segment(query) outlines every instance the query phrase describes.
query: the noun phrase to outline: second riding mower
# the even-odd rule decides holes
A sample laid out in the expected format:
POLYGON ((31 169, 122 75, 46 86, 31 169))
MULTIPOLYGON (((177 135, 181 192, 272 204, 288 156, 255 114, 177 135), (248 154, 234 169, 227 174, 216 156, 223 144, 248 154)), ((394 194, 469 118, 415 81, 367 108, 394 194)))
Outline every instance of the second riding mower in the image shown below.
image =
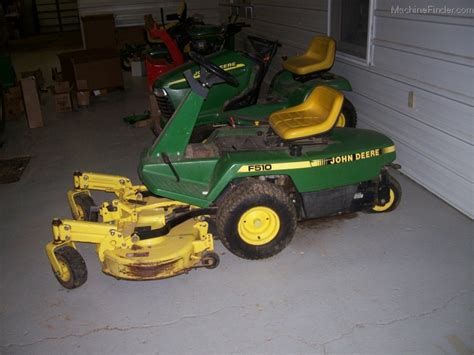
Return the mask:
MULTIPOLYGON (((335 40, 329 37, 314 37, 305 55, 288 58, 283 62, 284 69, 277 73, 273 78, 268 97, 259 100, 260 89, 265 76, 280 44, 276 41, 271 41, 249 35, 248 39, 256 54, 225 50, 209 56, 208 59, 223 69, 232 73, 239 81, 239 87, 233 87, 227 84, 220 85, 219 90, 211 91, 198 117, 192 140, 197 142, 207 137, 217 127, 231 123, 233 125, 252 125, 266 121, 273 111, 303 103, 315 87, 325 85, 344 91, 352 91, 350 83, 344 78, 329 72, 335 58, 335 40)), ((155 81, 153 91, 156 97, 161 113, 161 127, 165 125, 190 89, 189 85, 183 77, 184 71, 191 70, 196 78, 199 74, 199 68, 197 63, 188 63, 163 75, 155 81)), ((346 97, 337 123, 338 127, 355 127, 357 122, 356 110, 350 101, 346 97)))
POLYGON ((221 51, 222 49, 233 50, 235 49, 235 35, 241 31, 245 27, 250 27, 250 25, 243 22, 237 22, 238 18, 238 15, 228 17, 228 23, 220 25, 206 24, 194 24, 188 28, 189 41, 189 50, 202 55, 209 55, 209 54, 221 51))
POLYGON ((317 86, 302 104, 271 113, 268 125, 217 128, 205 143, 189 143, 193 130, 207 98, 226 85, 239 87, 238 79, 202 56, 190 54, 200 66, 198 79, 190 69, 184 75, 191 89, 186 95, 154 144, 142 154, 138 169, 142 184, 134 185, 125 177, 83 172, 74 174, 74 189, 68 195, 74 219, 53 219, 53 241, 47 245, 46 252, 58 281, 66 288, 74 288, 83 284, 88 276, 84 260, 76 249, 78 243, 92 243, 97 245, 97 252, 104 272, 117 278, 137 280, 157 279, 178 275, 197 267, 215 268, 220 260, 213 250, 213 237, 208 231, 207 219, 215 219, 217 236, 232 253, 246 259, 260 259, 270 257, 282 251, 292 239, 299 220, 355 211, 386 212, 396 209, 401 197, 401 187, 387 169, 395 159, 395 146, 391 139, 374 131, 351 128, 334 128, 345 98, 342 93, 327 86, 317 86), (97 207, 91 195, 92 190, 114 193, 116 198, 97 207))

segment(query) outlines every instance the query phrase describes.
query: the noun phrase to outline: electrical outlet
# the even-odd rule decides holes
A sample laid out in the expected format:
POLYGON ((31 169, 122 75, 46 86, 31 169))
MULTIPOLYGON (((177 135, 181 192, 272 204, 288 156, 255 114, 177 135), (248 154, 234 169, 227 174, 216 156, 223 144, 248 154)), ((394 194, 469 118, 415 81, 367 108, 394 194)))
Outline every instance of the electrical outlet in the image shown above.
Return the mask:
POLYGON ((415 106, 415 95, 414 91, 409 91, 408 96, 408 107, 410 108, 414 108, 415 106))

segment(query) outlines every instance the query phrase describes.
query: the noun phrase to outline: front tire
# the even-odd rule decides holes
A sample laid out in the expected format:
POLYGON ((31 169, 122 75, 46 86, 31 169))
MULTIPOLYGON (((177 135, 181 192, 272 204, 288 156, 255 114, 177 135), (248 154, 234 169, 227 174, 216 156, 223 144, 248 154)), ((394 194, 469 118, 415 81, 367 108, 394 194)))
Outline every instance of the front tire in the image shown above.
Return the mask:
POLYGON ((55 277, 62 286, 68 289, 73 289, 79 287, 86 282, 88 273, 87 272, 87 268, 84 260, 80 254, 77 250, 69 246, 65 246, 55 251, 55 255, 61 267, 61 274, 57 275, 55 272, 55 277))
POLYGON ((221 241, 226 248, 234 254, 245 259, 262 259, 270 257, 282 251, 292 239, 296 230, 297 220, 296 210, 288 195, 278 187, 268 182, 253 180, 239 185, 232 191, 227 192, 220 202, 216 218, 217 231, 221 241))
POLYGON ((357 114, 356 110, 354 106, 349 100, 345 98, 343 104, 339 117, 336 123, 336 127, 342 127, 355 128, 357 124, 357 114))

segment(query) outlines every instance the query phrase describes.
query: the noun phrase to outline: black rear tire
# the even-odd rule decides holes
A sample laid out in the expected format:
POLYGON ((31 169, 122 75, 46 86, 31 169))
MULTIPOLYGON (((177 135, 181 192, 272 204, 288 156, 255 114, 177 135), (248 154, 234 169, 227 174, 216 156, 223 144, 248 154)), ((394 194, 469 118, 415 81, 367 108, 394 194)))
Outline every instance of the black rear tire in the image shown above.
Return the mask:
POLYGON ((297 220, 296 210, 289 196, 280 188, 268 182, 251 179, 238 185, 232 190, 225 193, 218 204, 218 211, 216 217, 217 232, 223 245, 232 253, 246 259, 262 259, 270 257, 282 251, 292 239, 296 230, 297 220), (248 225, 254 232, 247 230, 248 225))
POLYGON ((87 268, 84 260, 80 254, 77 250, 69 246, 65 246, 54 251, 59 262, 63 267, 67 268, 68 273, 68 277, 64 277, 58 276, 55 272, 55 277, 62 286, 68 289, 73 289, 79 287, 85 283, 87 279, 87 268))
POLYGON ((355 128, 357 124, 357 113, 355 108, 353 104, 346 98, 345 97, 341 111, 340 116, 336 124, 337 127, 342 127, 355 128), (340 117, 343 116, 343 118, 340 117))

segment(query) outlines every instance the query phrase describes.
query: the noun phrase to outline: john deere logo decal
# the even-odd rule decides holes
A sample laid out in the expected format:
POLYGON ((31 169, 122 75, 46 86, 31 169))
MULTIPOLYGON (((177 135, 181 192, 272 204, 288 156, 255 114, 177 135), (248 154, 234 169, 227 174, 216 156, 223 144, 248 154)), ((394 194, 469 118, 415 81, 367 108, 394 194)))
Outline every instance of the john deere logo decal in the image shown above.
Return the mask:
POLYGON ((376 149, 364 152, 363 152, 347 155, 338 156, 327 159, 327 164, 337 164, 355 161, 374 157, 379 156, 381 153, 381 149, 376 149))
MULTIPOLYGON (((225 64, 219 65, 219 67, 226 71, 235 70, 235 69, 244 68, 246 64, 242 63, 231 62, 225 64)), ((170 86, 175 84, 185 82, 186 79, 183 78, 169 83, 170 86)), ((193 77, 196 79, 200 78, 200 71, 198 70, 193 73, 193 77)))
POLYGON ((395 151, 395 146, 391 146, 385 148, 372 150, 345 155, 343 155, 307 161, 292 162, 286 163, 262 164, 244 165, 239 168, 238 172, 242 173, 255 172, 275 171, 282 170, 290 170, 308 168, 347 163, 360 160, 373 158, 381 155, 391 153, 395 151))

